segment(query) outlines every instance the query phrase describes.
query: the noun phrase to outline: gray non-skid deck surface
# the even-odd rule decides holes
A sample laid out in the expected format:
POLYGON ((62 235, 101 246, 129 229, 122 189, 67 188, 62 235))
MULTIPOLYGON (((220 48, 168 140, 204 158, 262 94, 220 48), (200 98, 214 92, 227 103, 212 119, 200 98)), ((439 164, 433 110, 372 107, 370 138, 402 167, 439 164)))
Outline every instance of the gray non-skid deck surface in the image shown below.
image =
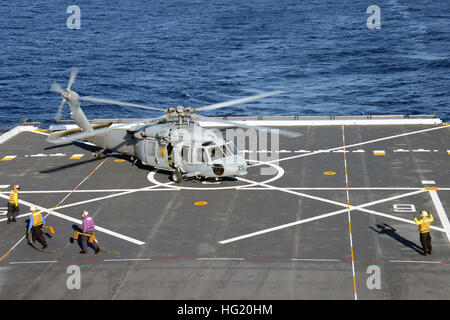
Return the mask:
MULTIPOLYGON (((98 239, 106 249, 120 251, 120 256, 93 253, 92 249, 85 255, 79 255, 79 245, 70 242, 74 223, 61 217, 49 215, 48 222, 57 231, 48 241, 50 249, 58 251, 54 255, 37 252, 21 239, 25 232, 25 217, 12 224, 0 223, 0 299, 326 299, 355 299, 354 271, 357 299, 449 299, 450 293, 449 242, 431 198, 421 181, 433 179, 439 197, 446 212, 450 212, 450 182, 449 127, 408 125, 404 126, 345 126, 345 141, 347 146, 358 143, 430 128, 440 129, 347 148, 346 152, 349 184, 349 199, 351 207, 388 198, 365 208, 390 216, 382 216, 356 210, 350 212, 354 256, 352 264, 343 152, 328 152, 310 155, 303 153, 343 146, 341 126, 290 128, 303 132, 305 136, 295 139, 281 138, 279 158, 298 157, 276 163, 283 172, 278 178, 267 183, 236 189, 249 183, 241 181, 224 181, 219 184, 204 184, 194 181, 185 181, 175 190, 165 174, 155 172, 153 178, 162 185, 154 185, 148 178, 149 170, 132 166, 130 161, 119 162, 120 157, 112 156, 106 159, 92 160, 91 151, 72 144, 55 148, 45 142, 45 134, 23 133, 0 145, 0 159, 8 155, 17 155, 12 161, 0 161, 0 185, 22 185, 20 199, 50 209, 54 207, 94 170, 99 168, 54 210, 60 214, 79 219, 82 208, 88 210, 98 226, 146 243, 140 245, 107 233, 97 232, 98 239), (418 254, 420 243, 416 226, 393 218, 413 219, 411 213, 393 211, 396 204, 413 204, 418 211, 424 208, 433 210, 434 226, 442 229, 432 231, 433 255, 425 257, 418 254), (341 213, 223 244, 218 242, 343 209, 341 213), (70 265, 78 265, 81 271, 81 290, 69 290, 66 284, 69 274, 65 272, 70 265), (367 289, 368 269, 371 265, 379 266, 381 274, 381 289, 367 289), (423 189, 423 192, 393 200, 389 198, 423 189), (106 196, 110 197, 72 206, 67 205, 106 196), (386 156, 375 156, 373 150, 385 150, 386 156), (85 154, 81 159, 69 159, 74 154, 85 154), (324 175, 325 171, 333 171, 335 175, 324 175), (133 190, 153 186, 152 190, 133 190), (196 205, 200 200, 208 203, 202 206, 196 205)), ((253 166, 244 178, 261 183, 276 176, 260 176, 260 166, 253 166)), ((21 204, 21 214, 29 211, 27 205, 21 204)), ((2 190, 7 197, 7 188, 2 190)))

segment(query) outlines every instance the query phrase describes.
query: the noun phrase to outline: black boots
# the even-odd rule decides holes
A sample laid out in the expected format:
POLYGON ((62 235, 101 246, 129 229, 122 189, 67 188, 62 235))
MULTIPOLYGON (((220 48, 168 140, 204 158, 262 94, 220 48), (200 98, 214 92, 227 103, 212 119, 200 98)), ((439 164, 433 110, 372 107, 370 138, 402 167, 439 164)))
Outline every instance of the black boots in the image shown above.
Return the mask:
POLYGON ((80 254, 85 254, 88 252, 86 250, 82 250, 81 252, 80 250, 80 254))

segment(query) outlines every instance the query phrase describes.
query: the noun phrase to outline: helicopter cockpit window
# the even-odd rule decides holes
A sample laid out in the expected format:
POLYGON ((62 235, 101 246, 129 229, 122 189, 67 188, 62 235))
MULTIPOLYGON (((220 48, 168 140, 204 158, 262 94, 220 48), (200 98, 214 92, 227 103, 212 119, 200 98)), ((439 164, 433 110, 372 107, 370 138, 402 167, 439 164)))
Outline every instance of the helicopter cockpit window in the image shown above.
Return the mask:
POLYGON ((212 147, 211 146, 208 150, 211 157, 211 160, 221 159, 221 158, 225 157, 225 155, 222 149, 222 147, 216 146, 212 147))
POLYGON ((229 157, 237 154, 237 150, 235 146, 232 142, 227 142, 227 143, 223 145, 223 151, 226 157, 229 157))

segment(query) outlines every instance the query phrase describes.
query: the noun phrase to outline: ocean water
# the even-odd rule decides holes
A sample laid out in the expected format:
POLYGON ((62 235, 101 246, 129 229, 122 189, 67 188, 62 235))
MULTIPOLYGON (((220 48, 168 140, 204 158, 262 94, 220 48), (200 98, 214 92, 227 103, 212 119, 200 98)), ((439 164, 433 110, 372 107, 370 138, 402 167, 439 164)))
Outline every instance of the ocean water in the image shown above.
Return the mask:
MULTIPOLYGON (((52 82, 57 81, 65 88, 73 65, 80 70, 72 89, 80 94, 119 100, 162 108, 179 105, 197 107, 273 90, 284 90, 285 94, 203 113, 208 116, 266 115, 328 115, 435 114, 444 120, 450 120, 450 2, 446 0, 379 0, 372 2, 357 1, 241 0, 221 1, 217 0, 85 1, 43 1, 13 0, 0 3, 0 128, 14 125, 27 118, 31 121, 42 121, 44 127, 54 123, 53 118, 62 98, 48 91, 52 82), (368 18, 367 7, 374 4, 380 7, 381 29, 369 29, 365 23, 368 18), (79 5, 82 29, 69 29, 65 23, 71 14, 65 11, 72 4, 79 5)), ((81 103, 88 118, 142 118, 162 115, 157 112, 92 103, 81 103)), ((67 105, 62 119, 71 119, 67 105)))

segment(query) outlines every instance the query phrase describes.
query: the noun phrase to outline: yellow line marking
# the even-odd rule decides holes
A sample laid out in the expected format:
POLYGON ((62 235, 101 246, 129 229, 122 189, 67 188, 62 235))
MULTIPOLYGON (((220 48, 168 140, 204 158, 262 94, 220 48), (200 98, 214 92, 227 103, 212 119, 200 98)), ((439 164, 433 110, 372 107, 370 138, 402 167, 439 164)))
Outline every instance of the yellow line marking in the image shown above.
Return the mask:
POLYGON ((445 126, 449 125, 449 123, 442 123, 443 126, 445 126))
POLYGON ((46 132, 49 130, 47 129, 38 129, 34 131, 41 132, 46 132))
POLYGON ((70 159, 79 159, 83 157, 85 155, 83 154, 75 154, 71 156, 70 159))
POLYGON ((355 261, 354 259, 353 244, 352 238, 351 221, 350 208, 348 180, 348 174, 346 157, 345 148, 345 135, 344 126, 342 126, 342 133, 344 152, 345 177, 346 183, 347 206, 347 209, 349 226, 350 244, 352 260, 352 266, 353 278, 354 292, 355 300, 357 300, 356 274, 354 265, 355 261))
POLYGON ((124 162, 127 160, 123 159, 118 159, 114 160, 114 162, 124 162))
POLYGON ((8 161, 12 160, 18 156, 13 155, 9 155, 4 157, 0 160, 1 161, 8 161))
POLYGON ((206 205, 209 203, 204 201, 203 201, 200 201, 193 203, 198 206, 201 206, 206 205))
POLYGON ((333 171, 327 171, 322 173, 325 175, 334 175, 337 173, 333 171))
POLYGON ((436 187, 424 187, 425 190, 432 190, 437 191, 440 190, 436 187))
MULTIPOLYGON (((79 188, 79 186, 91 176, 92 176, 93 173, 97 171, 97 170, 102 164, 108 160, 108 156, 107 158, 105 158, 99 166, 98 166, 85 178, 66 196, 54 207, 51 209, 45 217, 46 218, 58 207, 62 204, 62 202, 66 200, 75 190, 79 188)), ((0 258, 0 262, 1 261, 6 257, 10 254, 9 253, 27 236, 23 236, 19 241, 0 258)))

